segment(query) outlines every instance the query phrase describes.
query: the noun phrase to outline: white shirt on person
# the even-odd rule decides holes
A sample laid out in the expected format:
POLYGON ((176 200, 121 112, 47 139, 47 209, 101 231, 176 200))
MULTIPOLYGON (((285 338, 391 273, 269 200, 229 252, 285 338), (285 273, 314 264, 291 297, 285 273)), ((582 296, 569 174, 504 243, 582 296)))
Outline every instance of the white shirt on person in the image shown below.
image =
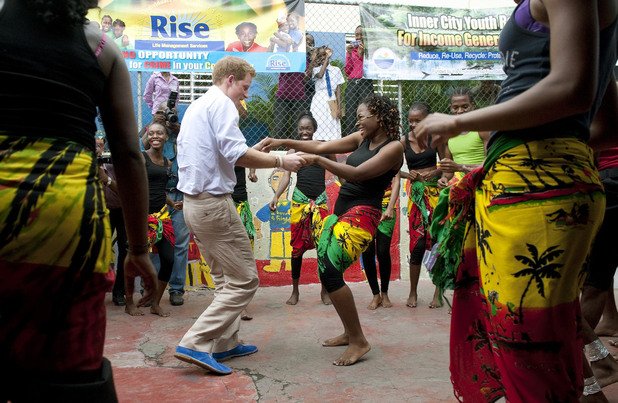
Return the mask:
POLYGON ((177 139, 177 153, 179 181, 177 187, 181 192, 191 195, 196 195, 206 192, 214 195, 231 194, 236 183, 234 168, 236 161, 247 152, 248 148, 246 141, 239 128, 239 114, 232 100, 216 86, 212 86, 205 94, 191 104, 184 115, 180 132, 177 139))

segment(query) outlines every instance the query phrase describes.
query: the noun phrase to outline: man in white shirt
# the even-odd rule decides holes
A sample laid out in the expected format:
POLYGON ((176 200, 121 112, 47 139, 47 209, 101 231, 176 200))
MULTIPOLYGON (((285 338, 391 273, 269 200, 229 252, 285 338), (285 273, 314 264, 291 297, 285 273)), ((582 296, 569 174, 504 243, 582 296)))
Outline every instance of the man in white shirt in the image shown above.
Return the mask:
POLYGON ((241 58, 229 56, 217 62, 213 70, 213 86, 187 109, 177 141, 179 180, 177 187, 184 195, 184 212, 187 225, 195 237, 196 242, 205 259, 209 264, 216 291, 213 301, 184 336, 176 350, 175 357, 219 374, 230 374, 232 370, 218 361, 257 352, 257 346, 239 344, 238 339, 241 313, 252 299, 259 285, 257 270, 250 242, 231 197, 236 181, 234 165, 250 168, 281 168, 295 172, 306 162, 296 154, 283 155, 272 155, 258 151, 259 144, 253 149, 248 147, 238 125, 239 117, 236 105, 248 97, 248 92, 255 70, 241 58))

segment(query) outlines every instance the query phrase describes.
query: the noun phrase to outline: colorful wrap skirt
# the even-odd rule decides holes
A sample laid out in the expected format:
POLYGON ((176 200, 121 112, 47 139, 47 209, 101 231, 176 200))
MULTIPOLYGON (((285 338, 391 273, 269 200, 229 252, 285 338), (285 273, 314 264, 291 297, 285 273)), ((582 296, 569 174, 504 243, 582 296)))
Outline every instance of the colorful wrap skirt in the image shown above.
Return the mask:
MULTIPOLYGON (((393 208, 393 218, 389 220, 384 220, 379 222, 377 230, 381 232, 385 235, 391 238, 393 234, 396 222, 397 216, 397 208, 393 208)), ((382 213, 384 213, 388 207, 392 193, 392 189, 389 187, 385 192, 384 196, 382 200, 382 213)))
POLYGON ((440 191, 437 186, 437 181, 433 180, 429 182, 424 182, 416 181, 411 184, 408 192, 409 196, 408 203, 408 211, 410 242, 409 249, 411 253, 414 250, 421 239, 425 238, 426 249, 431 249, 431 241, 429 231, 433 211, 437 203, 440 191))
POLYGON ((357 260, 366 249, 374 238, 381 215, 381 211, 375 207, 363 205, 359 205, 351 208, 340 216, 333 214, 326 217, 319 229, 320 237, 317 247, 318 261, 318 271, 319 275, 325 271, 325 260, 328 259, 337 270, 342 273, 357 260))
POLYGON ((170 214, 166 205, 164 205, 160 211, 148 215, 148 239, 150 246, 151 252, 156 251, 154 245, 160 241, 163 238, 167 239, 174 248, 175 244, 175 238, 170 214))
POLYGON ((253 221, 253 215, 248 201, 247 200, 240 202, 234 202, 243 225, 251 242, 252 248, 254 244, 254 240, 256 233, 255 227, 253 221))
POLYGON ((101 367, 104 342, 106 317, 104 305, 105 292, 113 282, 110 226, 101 183, 98 178, 98 166, 93 153, 82 146, 64 139, 33 138, 0 134, 0 279, 0 373, 9 370, 13 374, 25 371, 52 372, 56 373, 97 370, 101 367))
POLYGON ((309 198, 301 191, 296 187, 293 193, 290 213, 291 215, 291 235, 292 257, 299 257, 303 255, 305 251, 314 249, 319 239, 319 230, 324 219, 328 215, 327 196, 325 191, 314 200, 309 198))
POLYGON ((474 220, 466 226, 461 260, 456 276, 450 340, 451 374, 456 396, 462 401, 491 402, 503 396, 510 402, 559 401, 577 401, 583 387, 582 362, 582 320, 578 298, 586 271, 584 267, 591 244, 603 216, 605 199, 598 173, 594 165, 592 151, 584 144, 572 137, 534 141, 517 145, 499 154, 480 171, 474 193, 474 211, 468 211, 474 220))

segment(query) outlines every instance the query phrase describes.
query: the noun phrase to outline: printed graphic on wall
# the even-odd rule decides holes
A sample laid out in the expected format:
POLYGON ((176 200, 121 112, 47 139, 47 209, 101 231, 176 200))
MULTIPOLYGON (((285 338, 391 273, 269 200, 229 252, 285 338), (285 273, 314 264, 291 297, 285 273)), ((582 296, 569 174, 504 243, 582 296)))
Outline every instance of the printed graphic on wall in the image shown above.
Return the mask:
POLYGON ((130 71, 165 70, 179 72, 211 72, 215 63, 226 55, 234 55, 245 59, 259 72, 302 72, 305 68, 305 33, 304 0, 172 0, 100 0, 100 9, 92 9, 87 17, 92 21, 99 23, 104 33, 120 47, 130 71))
POLYGON ((360 4, 361 23, 365 31, 365 48, 367 53, 364 65, 364 77, 374 79, 413 80, 500 80, 505 78, 502 68, 502 60, 498 47, 500 33, 512 13, 512 8, 456 9, 449 8, 390 5, 360 4))

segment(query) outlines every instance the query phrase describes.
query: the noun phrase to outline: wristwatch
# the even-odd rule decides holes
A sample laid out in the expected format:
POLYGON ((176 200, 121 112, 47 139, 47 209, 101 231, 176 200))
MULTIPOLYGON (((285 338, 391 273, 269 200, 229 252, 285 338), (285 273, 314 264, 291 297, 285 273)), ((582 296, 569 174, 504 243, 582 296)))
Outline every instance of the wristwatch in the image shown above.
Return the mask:
POLYGON ((112 179, 109 175, 108 178, 106 185, 107 186, 109 187, 110 186, 112 182, 112 179))

